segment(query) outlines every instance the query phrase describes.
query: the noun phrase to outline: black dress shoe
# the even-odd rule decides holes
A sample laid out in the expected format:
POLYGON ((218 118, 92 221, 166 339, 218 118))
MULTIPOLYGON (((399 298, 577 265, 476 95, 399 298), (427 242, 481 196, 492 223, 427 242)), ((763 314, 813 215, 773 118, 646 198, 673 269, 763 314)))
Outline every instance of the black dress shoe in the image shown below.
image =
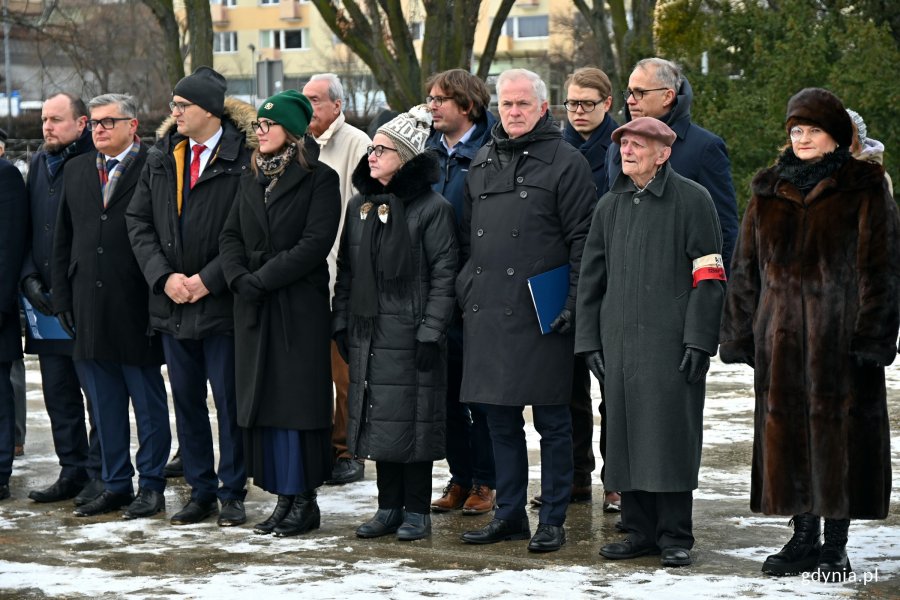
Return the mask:
POLYGON ((397 530, 397 539, 401 541, 411 541, 425 538, 431 534, 431 514, 405 512, 404 521, 397 530))
POLYGON ((460 538, 465 542, 473 544, 489 544, 503 541, 522 540, 529 539, 531 536, 528 519, 507 520, 495 518, 480 530, 465 531, 460 538))
POLYGON ((246 516, 243 499, 230 499, 222 502, 222 505, 217 523, 221 527, 228 527, 240 525, 246 523, 246 516))
POLYGON ((33 490, 29 492, 28 497, 36 502, 45 503, 56 502, 73 498, 81 491, 84 486, 84 482, 80 482, 64 477, 59 477, 55 482, 48 487, 42 490, 33 490))
POLYGON ((614 528, 618 531, 622 533, 628 533, 628 530, 623 523, 621 519, 620 519, 614 524, 614 528))
POLYGON ((180 454, 180 448, 176 453, 172 460, 167 463, 164 468, 163 474, 165 478, 178 478, 184 476, 184 470, 182 460, 180 454))
POLYGON ((3 485, 0 485, 0 500, 4 500, 9 498, 10 496, 10 491, 8 483, 3 485))
POLYGON ((608 544, 601 547, 599 554, 605 558, 613 560, 630 559, 648 555, 655 555, 660 553, 659 549, 656 545, 636 546, 629 538, 622 541, 608 544))
POLYGON ((264 535, 270 534, 279 523, 286 517, 292 506, 294 501, 294 496, 288 495, 279 495, 278 499, 272 514, 265 520, 259 523, 254 526, 253 532, 257 534, 264 535))
POLYGON ((217 501, 213 500, 209 502, 200 502, 192 500, 170 519, 171 525, 185 525, 198 523, 217 513, 218 509, 217 501))
POLYGON ((692 564, 692 558, 689 550, 681 547, 667 547, 662 550, 660 561, 662 566, 669 567, 674 567, 687 566, 692 564))
POLYGON ((91 479, 74 498, 74 506, 81 506, 90 502, 97 498, 104 490, 103 480, 99 479, 91 479))
POLYGON ((135 496, 131 493, 116 493, 109 490, 104 490, 99 496, 92 501, 76 508, 73 514, 80 517, 92 516, 106 513, 114 511, 131 504, 135 496))
POLYGON ((330 478, 324 482, 328 485, 341 485, 351 483, 362 480, 365 474, 365 464, 355 460, 347 458, 339 458, 335 464, 330 478))
POLYGON ((403 509, 378 509, 373 518, 357 528, 356 535, 361 538, 373 538, 395 533, 403 521, 403 509))
POLYGON ((528 550, 532 552, 549 552, 558 551, 566 542, 566 535, 564 527, 541 523, 538 527, 528 546, 528 550))
POLYGON ((141 488, 135 498, 128 507, 123 514, 123 518, 127 520, 152 516, 164 510, 165 510, 165 501, 163 493, 148 489, 141 488))
POLYGON ((299 535, 320 527, 320 510, 316 500, 316 491, 312 490, 295 496, 288 514, 274 527, 273 532, 276 537, 286 537, 299 535))

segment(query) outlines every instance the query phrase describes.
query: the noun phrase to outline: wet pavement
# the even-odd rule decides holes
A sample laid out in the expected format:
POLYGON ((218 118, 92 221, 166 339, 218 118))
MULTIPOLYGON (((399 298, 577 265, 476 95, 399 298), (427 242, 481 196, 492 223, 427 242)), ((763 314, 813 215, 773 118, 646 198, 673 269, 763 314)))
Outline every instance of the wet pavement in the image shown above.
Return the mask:
MULTIPOLYGON (((568 543, 561 551, 547 555, 529 554, 524 541, 470 547, 458 540, 461 531, 482 527, 491 516, 465 516, 458 512, 433 516, 432 538, 403 544, 390 537, 371 540, 356 539, 353 530, 376 510, 375 466, 369 463, 364 482, 320 489, 321 529, 295 539, 253 535, 251 524, 269 516, 274 498, 252 485, 246 500, 248 524, 237 528, 218 528, 214 519, 197 525, 174 527, 167 521, 190 497, 184 479, 168 480, 166 514, 147 519, 125 522, 118 512, 90 519, 73 517, 71 501, 38 505, 27 498, 28 490, 52 483, 58 471, 41 394, 37 360, 28 360, 28 431, 24 457, 17 458, 11 483, 12 498, 0 503, 0 598, 232 598, 238 595, 271 598, 416 598, 437 596, 503 598, 900 598, 900 365, 888 369, 894 475, 890 515, 886 521, 853 522, 848 550, 855 572, 847 583, 828 584, 798 577, 769 578, 759 571, 765 556, 777 550, 791 537, 786 518, 752 514, 748 504, 752 434, 752 370, 714 361, 708 382, 703 461, 694 504, 694 565, 679 569, 662 569, 656 556, 615 562, 598 557, 599 545, 622 538, 613 528, 618 516, 603 514, 599 466, 594 474, 594 503, 570 505, 567 523, 568 543)), ((538 436, 529 423, 531 493, 539 490, 538 436)), ((433 487, 436 496, 450 477, 444 461, 435 464, 433 487)), ((537 512, 530 511, 532 530, 537 526, 537 512)))

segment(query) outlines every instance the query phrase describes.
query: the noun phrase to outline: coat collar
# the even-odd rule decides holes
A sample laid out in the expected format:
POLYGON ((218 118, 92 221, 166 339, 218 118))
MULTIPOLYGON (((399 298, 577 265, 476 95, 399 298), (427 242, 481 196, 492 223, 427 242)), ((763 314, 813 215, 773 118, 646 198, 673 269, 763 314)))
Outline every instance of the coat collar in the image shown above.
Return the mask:
MULTIPOLYGON (((475 123, 476 129, 466 143, 459 145, 455 150, 455 154, 470 160, 474 157, 477 152, 490 138, 492 129, 496 123, 496 119, 489 111, 485 110, 484 114, 475 123)), ((441 154, 446 155, 446 150, 441 140, 442 132, 433 129, 426 143, 426 147, 434 150, 441 154)))
POLYGON ((760 171, 755 175, 751 183, 751 188, 754 195, 760 198, 780 198, 801 205, 808 205, 822 197, 832 189, 840 193, 854 192, 859 190, 882 186, 884 177, 884 169, 879 165, 851 158, 839 169, 819 182, 805 197, 794 185, 779 176, 774 166, 760 171))
POLYGON ((429 150, 421 154, 415 156, 398 170, 386 186, 370 176, 368 164, 368 156, 363 156, 354 171, 352 177, 353 184, 362 195, 393 194, 402 199, 407 199, 415 197, 431 189, 432 185, 440 179, 440 167, 433 151, 429 150))
MULTIPOLYGON (((665 191, 666 187, 671 171, 670 161, 666 161, 649 184, 645 187, 643 191, 651 194, 656 197, 662 197, 665 191)), ((624 172, 620 172, 610 190, 611 192, 619 194, 633 194, 638 192, 636 186, 633 182, 624 172)))

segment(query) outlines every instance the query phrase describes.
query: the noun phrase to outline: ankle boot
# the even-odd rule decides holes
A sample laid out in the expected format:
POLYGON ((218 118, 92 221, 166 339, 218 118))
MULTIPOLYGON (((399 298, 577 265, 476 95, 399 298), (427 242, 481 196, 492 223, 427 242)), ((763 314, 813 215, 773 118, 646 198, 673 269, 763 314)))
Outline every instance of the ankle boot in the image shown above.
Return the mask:
POLYGON ((426 514, 405 512, 404 521, 397 530, 397 539, 403 541, 409 541, 421 539, 431 534, 431 518, 430 514, 426 514))
POLYGON ((820 517, 807 513, 794 516, 790 523, 794 525, 794 535, 781 551, 766 558, 762 570, 765 574, 780 576, 797 574, 814 569, 819 557, 822 546, 820 539, 820 517))
POLYGON ((826 518, 824 528, 824 543, 822 547, 816 569, 820 575, 825 574, 839 575, 832 578, 824 577, 819 581, 832 581, 841 582, 845 581, 847 573, 851 572, 851 566, 846 551, 846 544, 848 539, 849 519, 832 519, 826 518))
POLYGON ((285 537, 299 535, 320 527, 320 511, 316 499, 316 489, 295 495, 294 501, 287 515, 273 530, 276 537, 285 537))
POLYGON ((356 531, 356 535, 361 538, 374 538, 390 534, 396 532, 403 521, 403 514, 405 512, 401 509, 378 509, 373 518, 361 525, 356 531))
POLYGON ((253 531, 258 534, 263 535, 270 534, 273 530, 287 515, 294 501, 294 496, 284 495, 279 495, 274 509, 271 515, 264 521, 255 525, 253 531))

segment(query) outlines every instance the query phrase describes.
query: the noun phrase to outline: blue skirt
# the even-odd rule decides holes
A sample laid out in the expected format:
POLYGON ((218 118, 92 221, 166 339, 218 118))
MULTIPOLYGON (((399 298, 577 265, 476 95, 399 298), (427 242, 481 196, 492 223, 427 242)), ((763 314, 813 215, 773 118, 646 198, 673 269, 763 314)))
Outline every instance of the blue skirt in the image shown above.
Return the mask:
POLYGON ((330 476, 332 465, 331 428, 318 430, 297 430, 268 427, 259 427, 244 431, 245 455, 248 477, 252 477, 254 484, 271 493, 279 495, 294 495, 318 488, 330 476))

